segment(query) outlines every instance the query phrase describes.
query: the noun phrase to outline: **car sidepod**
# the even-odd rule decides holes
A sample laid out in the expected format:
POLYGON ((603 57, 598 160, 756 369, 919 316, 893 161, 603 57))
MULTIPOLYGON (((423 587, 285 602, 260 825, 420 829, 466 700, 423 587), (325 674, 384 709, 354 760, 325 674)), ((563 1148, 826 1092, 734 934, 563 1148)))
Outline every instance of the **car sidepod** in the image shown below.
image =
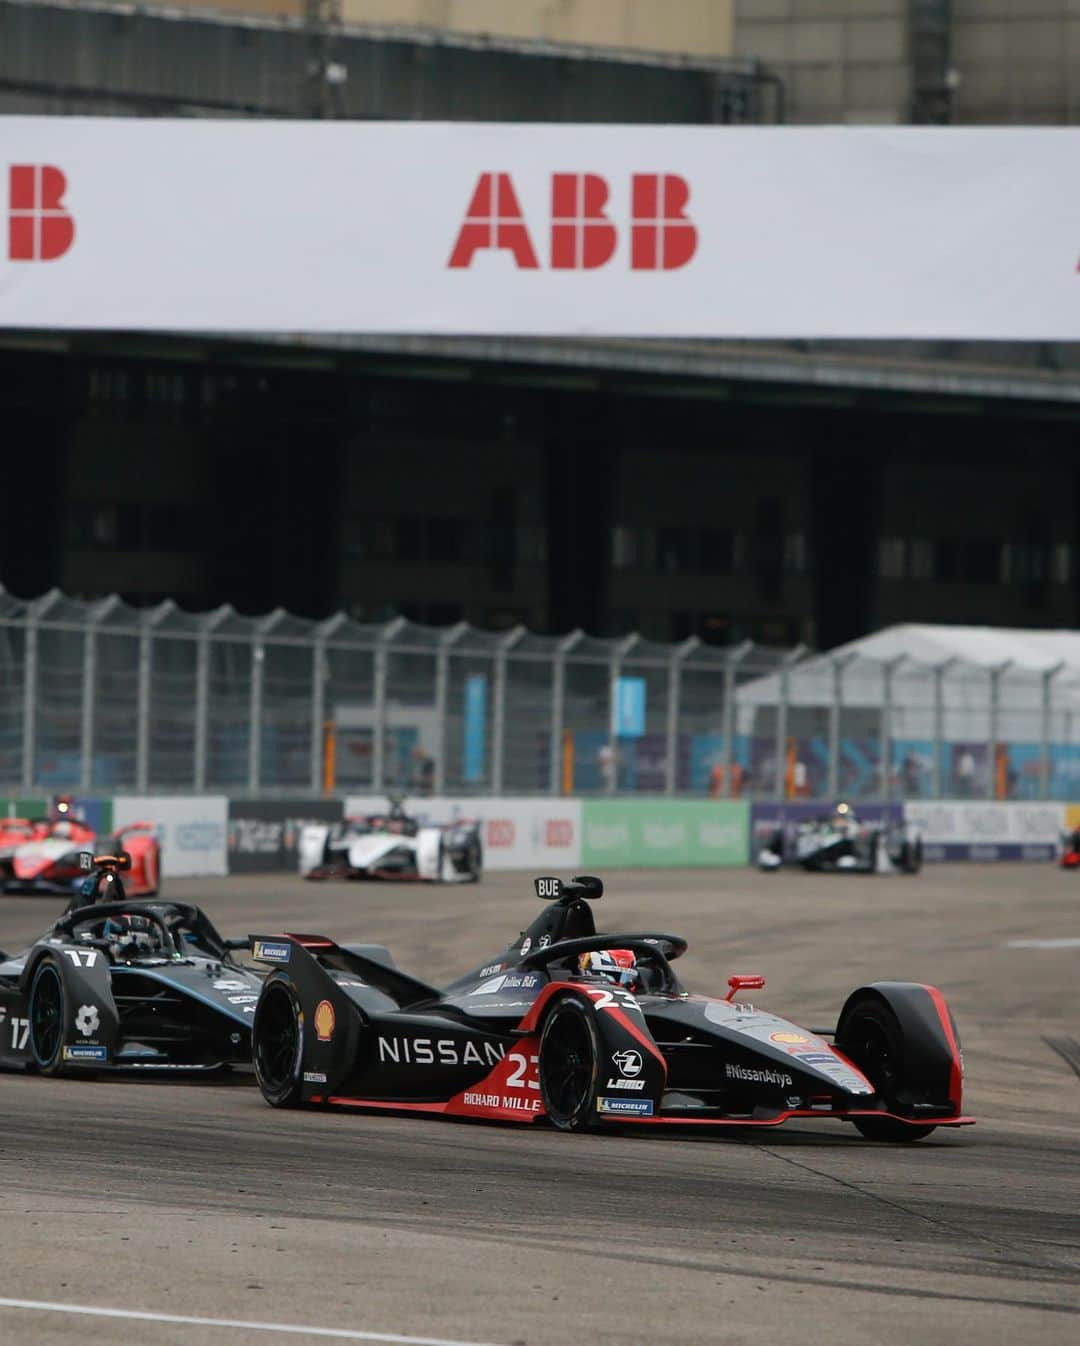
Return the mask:
MULTIPOLYGON (((27 1031, 19 1033, 15 1050, 0 1057, 4 1066, 34 1065, 34 985, 48 964, 55 968, 63 988, 64 1018, 58 1064, 65 1073, 82 1069, 99 1069, 108 1064, 115 1048, 118 1031, 118 1014, 112 991, 108 959, 102 951, 62 941, 44 941, 34 946, 26 960, 19 988, 23 1003, 23 1017, 27 1031)), ((13 1034, 4 1047, 11 1047, 13 1034)))

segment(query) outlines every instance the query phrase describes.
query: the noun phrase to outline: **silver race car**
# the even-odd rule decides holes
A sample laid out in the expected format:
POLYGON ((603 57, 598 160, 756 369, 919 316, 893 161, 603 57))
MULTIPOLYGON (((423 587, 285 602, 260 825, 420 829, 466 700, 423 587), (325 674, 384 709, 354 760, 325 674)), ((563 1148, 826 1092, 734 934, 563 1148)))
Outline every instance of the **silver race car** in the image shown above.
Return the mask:
POLYGON ((839 802, 831 815, 786 827, 778 826, 757 853, 758 868, 768 873, 789 864, 801 866, 806 871, 915 874, 922 866, 922 841, 920 831, 912 824, 892 824, 884 821, 861 823, 848 803, 839 802))
POLYGON ((308 879, 341 879, 419 881, 453 883, 479 882, 483 860, 479 821, 458 820, 444 824, 423 823, 405 812, 399 799, 391 799, 387 812, 348 818, 337 824, 309 824, 302 829, 298 846, 300 875, 308 879))

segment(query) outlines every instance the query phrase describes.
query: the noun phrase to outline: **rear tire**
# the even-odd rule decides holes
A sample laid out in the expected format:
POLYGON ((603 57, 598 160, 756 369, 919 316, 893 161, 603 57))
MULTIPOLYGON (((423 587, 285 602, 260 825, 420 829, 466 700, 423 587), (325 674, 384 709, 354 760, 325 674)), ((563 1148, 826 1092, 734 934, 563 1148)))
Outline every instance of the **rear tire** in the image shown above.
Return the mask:
MULTIPOLYGON (((867 1078, 890 1111, 904 1111, 898 1102, 898 1093, 904 1083, 904 1041, 900 1024, 892 1010, 877 996, 865 995, 848 1006, 837 1031, 837 1046, 867 1078)), ((908 1124, 890 1117, 852 1117, 852 1122, 864 1138, 895 1143, 907 1143, 924 1138, 936 1130, 933 1125, 908 1124)))
POLYGON ((917 838, 913 840, 905 840, 901 845, 899 867, 903 873, 913 875, 918 873, 921 869, 923 860, 921 839, 917 838))
POLYGON ((292 984, 285 976, 273 977, 265 984, 257 1006, 252 1029, 252 1057, 257 1081, 265 1099, 272 1107, 296 1107, 301 1103, 302 1080, 301 1071, 303 1051, 303 1012, 292 984))
POLYGON ((586 1130, 596 1126, 596 1105, 599 1076, 600 1048, 594 1010, 575 996, 565 996, 556 1000, 545 1022, 540 1041, 538 1069, 541 1097, 547 1116, 556 1128, 568 1131, 586 1130))
POLYGON ((67 996, 62 974, 58 965, 52 957, 46 957, 39 964, 33 977, 27 1010, 30 1026, 29 1043, 34 1063, 39 1073, 48 1076, 56 1076, 63 1073, 63 1043, 67 1012, 67 996))

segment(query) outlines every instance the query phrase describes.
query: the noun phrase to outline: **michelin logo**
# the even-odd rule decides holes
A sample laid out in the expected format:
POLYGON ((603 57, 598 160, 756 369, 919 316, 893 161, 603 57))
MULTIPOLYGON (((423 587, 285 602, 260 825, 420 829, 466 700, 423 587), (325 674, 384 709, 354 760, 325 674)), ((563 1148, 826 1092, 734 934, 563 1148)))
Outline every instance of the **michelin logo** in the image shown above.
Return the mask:
POLYGON ((767 1084, 782 1087, 790 1087, 793 1083, 792 1077, 788 1074, 768 1069, 745 1068, 739 1065, 728 1063, 725 1067, 726 1078, 740 1082, 767 1084))
POLYGON ((597 1101, 597 1108, 600 1113, 610 1115, 630 1115, 649 1116, 653 1115, 654 1107, 652 1100, 644 1100, 601 1097, 597 1101))
POLYGON ((261 940, 255 940, 253 947, 253 955, 256 960, 285 964, 290 961, 291 953, 291 945, 287 943, 277 943, 261 940))
POLYGON ((107 1060, 107 1049, 103 1046, 76 1045, 72 1046, 65 1046, 63 1050, 63 1059, 71 1061, 91 1060, 102 1061, 107 1060))

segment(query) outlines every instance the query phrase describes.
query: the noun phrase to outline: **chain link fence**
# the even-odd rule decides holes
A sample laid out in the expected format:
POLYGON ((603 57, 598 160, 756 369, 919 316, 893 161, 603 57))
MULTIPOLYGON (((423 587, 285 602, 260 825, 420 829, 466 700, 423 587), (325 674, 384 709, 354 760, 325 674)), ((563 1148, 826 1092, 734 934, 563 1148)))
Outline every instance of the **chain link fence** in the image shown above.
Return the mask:
POLYGON ((1080 787, 1080 670, 866 659, 843 651, 824 656, 745 645, 719 649, 692 639, 675 646, 638 638, 543 637, 521 628, 495 634, 460 624, 436 629, 397 619, 384 624, 358 624, 342 613, 318 623, 277 610, 261 618, 243 617, 227 606, 202 614, 185 613, 170 601, 148 610, 133 609, 114 597, 86 603, 54 591, 28 602, 0 590, 0 786, 10 792, 223 792, 288 796, 393 791, 411 794, 667 794, 767 799, 892 798, 1072 798, 1080 787))

